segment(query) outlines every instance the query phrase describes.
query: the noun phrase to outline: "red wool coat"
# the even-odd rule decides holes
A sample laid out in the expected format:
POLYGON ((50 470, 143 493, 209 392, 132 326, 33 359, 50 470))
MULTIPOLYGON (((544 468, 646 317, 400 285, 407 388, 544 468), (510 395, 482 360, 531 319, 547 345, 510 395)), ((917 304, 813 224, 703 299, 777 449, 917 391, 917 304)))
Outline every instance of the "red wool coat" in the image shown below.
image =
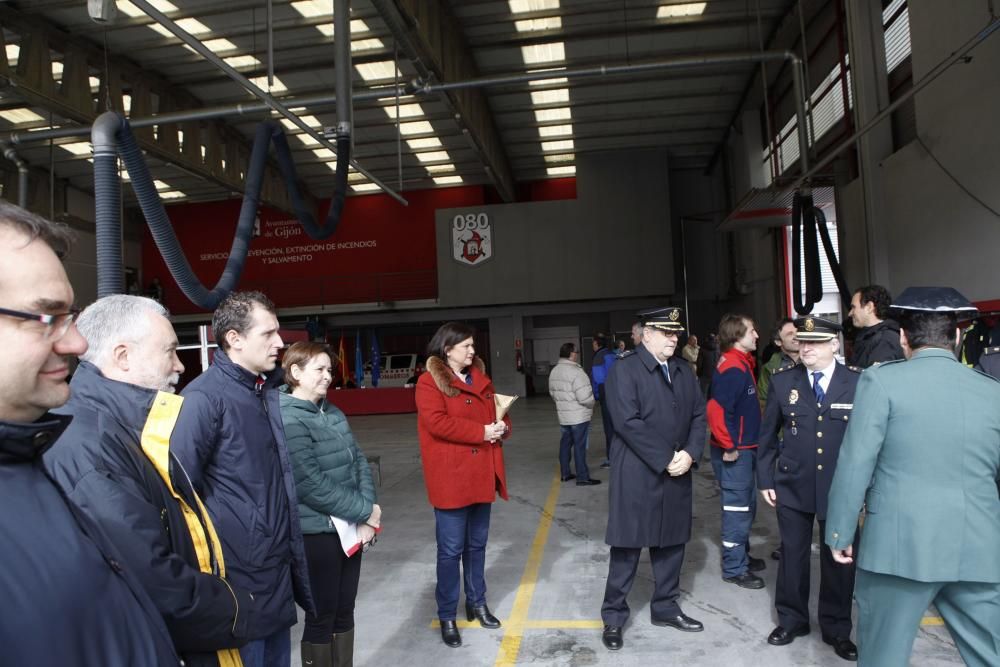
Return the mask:
MULTIPOLYGON (((455 509, 477 503, 493 503, 498 492, 503 499, 508 499, 502 445, 484 440, 484 426, 495 421, 494 388, 482 361, 476 357, 471 368, 473 381, 471 386, 461 381, 442 360, 430 356, 427 361, 427 372, 421 374, 416 386, 416 402, 418 417, 418 431, 424 475, 430 504, 437 509, 455 509)), ((504 438, 510 435, 510 419, 504 417, 508 430, 504 438)))

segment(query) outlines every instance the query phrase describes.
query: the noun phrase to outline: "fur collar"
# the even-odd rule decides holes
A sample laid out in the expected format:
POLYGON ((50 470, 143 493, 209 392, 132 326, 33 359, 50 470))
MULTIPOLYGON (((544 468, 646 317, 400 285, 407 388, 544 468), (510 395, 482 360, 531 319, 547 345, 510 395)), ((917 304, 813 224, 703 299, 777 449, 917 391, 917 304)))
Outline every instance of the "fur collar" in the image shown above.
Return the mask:
MULTIPOLYGON (((453 398, 459 394, 460 390, 452 385, 452 381, 457 377, 446 362, 435 356, 429 356, 426 362, 426 370, 431 376, 439 390, 449 398, 453 398)), ((472 364, 481 374, 485 375, 485 364, 479 357, 475 357, 472 364)))

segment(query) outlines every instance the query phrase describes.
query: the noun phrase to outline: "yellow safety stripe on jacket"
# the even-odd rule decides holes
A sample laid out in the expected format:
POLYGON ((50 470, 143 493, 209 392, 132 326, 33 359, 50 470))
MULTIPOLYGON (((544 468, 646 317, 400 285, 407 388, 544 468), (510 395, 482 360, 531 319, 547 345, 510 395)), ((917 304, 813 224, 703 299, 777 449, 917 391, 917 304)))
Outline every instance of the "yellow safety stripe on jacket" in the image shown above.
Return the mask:
MULTIPOLYGON (((173 487, 169 471, 169 439, 178 417, 183 398, 170 393, 159 392, 154 400, 141 436, 141 447, 180 506, 197 555, 200 572, 212 574, 212 558, 213 552, 218 566, 218 577, 225 579, 225 567, 221 545, 211 520, 199 496, 192 488, 198 510, 197 514, 173 487)), ((224 649, 217 652, 220 667, 244 667, 238 649, 224 649)), ((238 603, 234 594, 234 602, 238 614, 238 603)))

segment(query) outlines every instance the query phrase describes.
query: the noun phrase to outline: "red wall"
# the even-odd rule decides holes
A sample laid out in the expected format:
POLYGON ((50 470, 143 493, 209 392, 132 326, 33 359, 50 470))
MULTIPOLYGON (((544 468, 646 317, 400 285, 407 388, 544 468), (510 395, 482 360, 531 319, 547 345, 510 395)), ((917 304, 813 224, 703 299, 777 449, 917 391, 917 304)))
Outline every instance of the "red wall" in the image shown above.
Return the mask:
MULTIPOLYGON (((435 211, 442 209, 486 204, 491 197, 482 185, 407 192, 408 207, 383 194, 347 198, 336 234, 322 242, 311 239, 294 217, 263 205, 259 211, 259 234, 253 238, 238 288, 262 290, 281 308, 316 305, 424 299, 437 297, 437 258, 435 234, 435 211)), ((241 201, 236 199, 221 202, 178 204, 167 207, 168 216, 196 276, 211 290, 221 275, 235 232, 241 201)), ((195 313, 201 311, 185 298, 170 275, 147 229, 143 228, 143 277, 147 286, 155 276, 163 285, 165 305, 174 313, 195 313)), ((575 198, 575 179, 556 179, 523 186, 519 194, 532 201, 575 198)), ((324 217, 330 202, 323 201, 320 212, 324 217)))

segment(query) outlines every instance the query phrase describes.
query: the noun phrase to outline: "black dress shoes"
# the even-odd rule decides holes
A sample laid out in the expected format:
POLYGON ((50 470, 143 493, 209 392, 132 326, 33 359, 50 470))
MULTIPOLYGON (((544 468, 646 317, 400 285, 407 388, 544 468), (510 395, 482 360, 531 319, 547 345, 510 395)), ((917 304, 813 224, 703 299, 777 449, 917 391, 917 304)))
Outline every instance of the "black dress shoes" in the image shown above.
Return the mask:
POLYGON ((811 628, 807 625, 791 629, 787 629, 781 626, 777 626, 769 635, 767 639, 768 643, 775 646, 784 646, 789 644, 796 638, 810 634, 811 628))
POLYGON ((749 572, 747 572, 741 575, 730 577, 723 577, 723 581, 734 584, 743 588, 750 589, 760 589, 765 587, 765 583, 763 579, 749 572))
POLYGON ((584 486, 597 485, 601 484, 601 480, 593 479, 589 479, 585 480, 577 480, 576 485, 580 486, 584 486))
POLYGON ((680 613, 675 616, 662 618, 651 618, 652 625, 672 627, 685 632, 698 632, 703 631, 704 627, 702 623, 682 613, 680 613))
POLYGON ((467 602, 466 607, 467 620, 470 621, 476 620, 480 623, 481 627, 492 629, 501 627, 501 623, 490 611, 487 605, 474 606, 467 602))
POLYGON ((760 558, 748 557, 748 570, 751 572, 757 572, 762 571, 766 569, 766 562, 760 558))
POLYGON ((448 646, 453 648, 461 646, 462 642, 457 626, 456 621, 452 620, 442 620, 440 623, 441 634, 443 642, 448 646))
POLYGON ((570 475, 562 476, 560 481, 564 482, 572 480, 576 478, 576 475, 572 474, 568 474, 570 475))
POLYGON ((621 626, 615 626, 605 625, 602 635, 602 641, 605 647, 610 650, 620 650, 623 646, 623 631, 621 626))
POLYGON ((835 638, 827 636, 823 636, 823 641, 833 647, 836 654, 841 658, 848 661, 857 661, 858 657, 857 646, 848 638, 835 638))

